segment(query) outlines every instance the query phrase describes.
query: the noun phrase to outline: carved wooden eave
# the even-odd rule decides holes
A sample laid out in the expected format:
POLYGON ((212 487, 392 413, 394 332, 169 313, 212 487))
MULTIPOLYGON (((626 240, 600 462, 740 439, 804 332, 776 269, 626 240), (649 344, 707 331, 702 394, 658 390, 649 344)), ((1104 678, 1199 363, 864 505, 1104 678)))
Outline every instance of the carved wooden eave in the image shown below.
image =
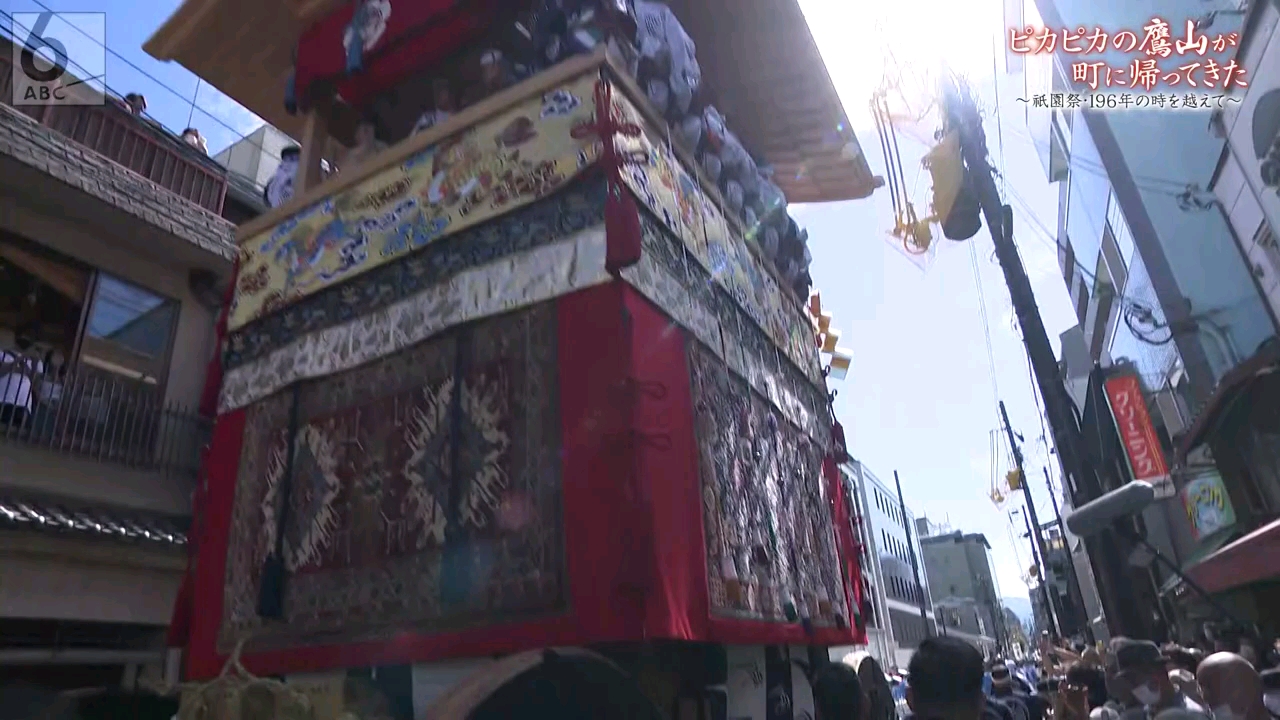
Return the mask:
MULTIPOLYGON (((697 45, 704 78, 716 104, 749 149, 776 167, 775 180, 791 202, 822 202, 866 198, 878 186, 850 128, 840 100, 796 0, 668 0, 671 7, 697 45)), ((145 52, 162 61, 175 60, 236 101, 294 138, 301 137, 304 118, 287 114, 283 106, 284 90, 292 69, 294 49, 303 30, 348 0, 187 0, 144 46, 145 52)))

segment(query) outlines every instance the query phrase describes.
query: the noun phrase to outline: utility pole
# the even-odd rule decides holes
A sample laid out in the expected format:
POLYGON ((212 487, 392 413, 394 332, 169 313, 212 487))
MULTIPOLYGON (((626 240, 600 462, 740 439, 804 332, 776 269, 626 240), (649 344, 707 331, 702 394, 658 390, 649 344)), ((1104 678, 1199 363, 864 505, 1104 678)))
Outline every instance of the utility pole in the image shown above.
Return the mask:
POLYGON ((926 637, 933 637, 933 632, 930 628, 927 613, 927 606, 929 599, 921 581, 919 565, 912 536, 913 529, 908 519, 905 503, 898 472, 895 469, 894 473, 896 489, 900 506, 900 513, 906 535, 911 564, 917 591, 920 597, 919 602, 920 614, 924 627, 926 637))
POLYGON ((1040 571, 1041 583, 1055 636, 1062 637, 1061 626, 1047 586, 1048 569, 1046 565, 1048 558, 1047 549, 1037 516, 1029 485, 1025 476, 1023 455, 1009 420, 1004 402, 1000 400, 999 409, 1014 458, 1025 505, 1024 517, 1028 523, 1028 532, 1031 536, 1034 550, 1038 551, 1039 559, 1037 563, 1040 571))
POLYGON ((1040 588, 1046 615, 1050 625, 1049 632, 1056 637, 1060 637, 1059 627, 1045 575, 1044 557, 1038 553, 1034 539, 1031 522, 1028 513, 1024 512, 1021 514, 1026 524, 1027 531, 1025 535, 1032 544, 1032 554, 1033 560, 1039 572, 1040 588))
POLYGON ((1064 525, 1058 501, 1051 479, 1048 468, 1043 468, 1047 489, 1050 496, 1055 518, 1060 536, 1064 545, 1068 567, 1068 589, 1072 603, 1078 610, 1083 632, 1091 644, 1094 638, 1083 596, 1083 592, 1072 551, 1068 541, 1067 530, 1064 525))
MULTIPOLYGON (((1086 454, 1075 409, 1065 389, 1056 358, 1038 310, 1033 291, 1014 242, 1011 207, 1002 203, 987 156, 988 150, 980 112, 970 90, 958 78, 950 77, 944 84, 944 101, 948 126, 958 132, 961 153, 967 170, 966 176, 982 210, 1022 333, 1024 345, 1043 400, 1054 443, 1074 505, 1079 506, 1101 495, 1104 488, 1095 467, 1086 454)), ((1113 624, 1113 634, 1133 635, 1137 628, 1119 619, 1135 617, 1121 600, 1125 595, 1121 585, 1127 581, 1123 559, 1108 549, 1117 546, 1118 540, 1114 532, 1108 531, 1085 540, 1098 582, 1106 616, 1113 624)))

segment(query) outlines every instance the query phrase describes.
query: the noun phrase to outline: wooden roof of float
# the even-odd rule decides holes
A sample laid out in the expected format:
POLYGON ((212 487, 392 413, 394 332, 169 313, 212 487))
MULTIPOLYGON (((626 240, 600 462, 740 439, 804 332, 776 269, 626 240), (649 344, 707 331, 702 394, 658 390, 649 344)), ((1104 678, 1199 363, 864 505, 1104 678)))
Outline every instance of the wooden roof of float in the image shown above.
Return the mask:
MULTIPOLYGON (((750 151, 766 159, 777 170, 775 179, 791 202, 823 202, 865 198, 878 186, 862 153, 850 158, 841 152, 846 143, 857 143, 797 0, 668 0, 671 7, 697 44, 699 61, 715 103, 750 151)), ((291 70, 293 50, 303 30, 349 0, 186 0, 143 47, 148 54, 162 61, 175 60, 269 123, 295 138, 301 135, 302 118, 289 115, 283 108, 284 89, 291 70)))

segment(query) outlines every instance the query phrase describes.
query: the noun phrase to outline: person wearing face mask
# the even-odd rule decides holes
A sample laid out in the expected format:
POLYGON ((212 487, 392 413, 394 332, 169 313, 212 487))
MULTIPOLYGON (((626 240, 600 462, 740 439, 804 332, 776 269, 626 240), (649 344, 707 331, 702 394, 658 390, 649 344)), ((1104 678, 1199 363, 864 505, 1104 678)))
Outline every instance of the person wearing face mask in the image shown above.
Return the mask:
POLYGON ((1189 698, 1174 685, 1169 676, 1167 665, 1169 658, 1164 655, 1156 644, 1150 641, 1123 639, 1113 644, 1113 651, 1116 658, 1119 677, 1131 687, 1134 698, 1145 706, 1149 714, 1157 720, 1171 720, 1161 716, 1167 710, 1177 710, 1179 716, 1186 714, 1194 718, 1200 717, 1206 720, 1210 717, 1203 707, 1189 698))
POLYGON ((1165 645, 1164 654, 1170 659, 1168 666, 1169 676, 1176 688, 1185 694, 1192 700, 1203 705, 1202 699, 1196 681, 1195 672, 1199 663, 1187 650, 1175 645, 1165 645))
POLYGON ((1263 702, 1263 688, 1260 676, 1251 663, 1241 656, 1233 653, 1216 653, 1206 658, 1197 669, 1196 676, 1206 702, 1211 709, 1215 720, 1269 720, 1269 714, 1263 702))
POLYGON ((1116 659, 1113 652, 1107 654, 1103 683, 1106 695, 1106 699, 1101 706, 1091 708, 1089 720, 1146 720, 1147 714, 1144 706, 1134 698, 1131 687, 1120 675, 1116 659))
POLYGON ((1260 681, 1263 689, 1262 694, 1263 704, 1273 719, 1280 720, 1280 667, 1261 672, 1260 681))

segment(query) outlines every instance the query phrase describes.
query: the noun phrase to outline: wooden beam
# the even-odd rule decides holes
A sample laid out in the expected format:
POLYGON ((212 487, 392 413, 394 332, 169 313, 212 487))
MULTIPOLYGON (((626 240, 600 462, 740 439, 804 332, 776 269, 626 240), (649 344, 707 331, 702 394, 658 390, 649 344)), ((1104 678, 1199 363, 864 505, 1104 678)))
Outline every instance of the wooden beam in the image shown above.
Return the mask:
POLYGON ((301 152, 297 177, 295 181, 294 196, 299 196, 320 184, 324 179, 321 162, 328 143, 328 122, 325 104, 317 104, 308 113, 304 121, 302 138, 300 138, 301 152))

